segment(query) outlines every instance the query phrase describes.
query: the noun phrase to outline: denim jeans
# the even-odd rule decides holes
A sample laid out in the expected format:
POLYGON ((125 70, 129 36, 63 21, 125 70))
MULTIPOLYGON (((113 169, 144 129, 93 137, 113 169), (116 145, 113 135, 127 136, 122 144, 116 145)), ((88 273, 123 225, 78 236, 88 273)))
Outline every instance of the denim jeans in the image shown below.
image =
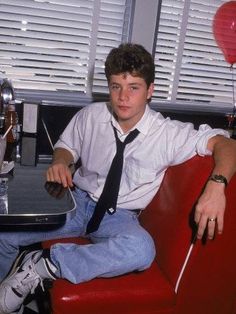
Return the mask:
MULTIPOLYGON (((155 256, 155 245, 149 233, 140 226, 136 213, 126 209, 118 208, 115 214, 112 215, 106 214, 101 223, 99 229, 95 232, 88 235, 91 240, 91 244, 80 245, 71 243, 58 243, 51 246, 50 251, 51 259, 58 269, 56 276, 66 279, 73 283, 78 283, 86 281, 96 277, 112 277, 136 270, 140 271, 149 267, 155 256)), ((67 221, 64 225, 59 228, 45 231, 18 231, 12 232, 8 231, 0 232, 0 281, 4 278, 10 269, 19 252, 19 247, 51 239, 57 239, 69 237, 86 237, 85 232, 87 224, 93 213, 96 203, 88 196, 86 192, 76 189, 74 195, 77 205, 75 217, 67 221)))

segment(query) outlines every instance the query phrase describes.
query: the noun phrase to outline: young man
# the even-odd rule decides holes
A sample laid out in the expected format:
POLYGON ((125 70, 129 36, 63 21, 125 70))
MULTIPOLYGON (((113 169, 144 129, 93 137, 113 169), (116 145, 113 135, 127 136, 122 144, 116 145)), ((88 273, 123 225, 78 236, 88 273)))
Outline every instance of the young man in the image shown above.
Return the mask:
POLYGON ((197 154, 202 155, 214 154, 215 164, 211 178, 207 183, 203 194, 199 199, 196 209, 195 220, 198 225, 198 238, 202 237, 206 229, 211 240, 216 230, 222 234, 225 205, 224 187, 236 170, 236 145, 222 129, 212 129, 206 125, 201 125, 199 130, 195 130, 192 124, 173 121, 150 109, 148 105, 153 93, 154 85, 154 63, 152 57, 142 46, 134 44, 124 44, 110 51, 105 64, 105 69, 110 95, 110 102, 92 104, 79 111, 71 121, 56 144, 52 163, 47 172, 47 180, 60 183, 67 187, 75 186, 74 194, 77 204, 76 216, 59 229, 45 232, 11 233, 0 233, 0 270, 1 280, 5 277, 0 286, 0 314, 21 311, 24 299, 40 283, 45 279, 65 278, 73 283, 78 283, 98 277, 111 277, 137 270, 143 270, 149 267, 155 256, 155 248, 152 238, 138 223, 138 213, 146 207, 158 190, 168 166, 181 163, 197 154), (29 252, 24 252, 16 259, 19 247, 44 240, 72 236, 85 236, 90 238, 93 244, 88 245, 64 244, 55 244, 48 250, 29 252), (80 159, 81 165, 72 178, 69 166, 80 159), (109 168, 114 162, 116 170, 122 168, 121 178, 114 172, 110 175, 109 168), (12 271, 6 276, 13 263, 12 271), (109 189, 108 196, 104 190, 109 189), (115 184, 118 180, 118 188, 115 184))

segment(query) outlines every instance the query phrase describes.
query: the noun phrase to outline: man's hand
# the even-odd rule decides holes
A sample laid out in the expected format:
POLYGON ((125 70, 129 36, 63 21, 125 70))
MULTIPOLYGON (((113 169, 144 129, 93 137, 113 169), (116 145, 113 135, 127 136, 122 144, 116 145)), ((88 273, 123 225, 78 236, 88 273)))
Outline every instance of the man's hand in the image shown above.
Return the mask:
POLYGON ((55 182, 59 183, 63 185, 63 187, 73 187, 72 176, 71 170, 70 169, 67 165, 66 163, 59 161, 54 161, 48 169, 46 173, 46 177, 47 181, 51 182, 55 182))
MULTIPOLYGON (((219 235, 223 232, 224 219, 224 215, 226 204, 225 191, 225 184, 216 182, 209 180, 206 185, 202 195, 200 197, 196 206, 195 217, 195 221, 198 226, 197 236, 200 240, 206 230, 209 239, 213 239, 217 229, 219 235)), ((236 171, 236 141, 232 139, 224 137, 220 135, 216 135, 208 140, 207 146, 208 150, 212 152, 214 159, 215 164, 212 173, 213 174, 223 175, 227 179, 228 183, 236 171)))
POLYGON ((200 239, 202 238, 205 231, 206 231, 209 239, 213 239, 217 229, 219 235, 223 232, 224 219, 224 215, 226 203, 225 192, 224 194, 225 185, 221 183, 217 183, 213 181, 208 181, 205 188, 203 193, 200 197, 196 206, 195 216, 194 218, 197 225, 198 225, 197 238, 200 239))
POLYGON ((46 180, 50 182, 56 182, 62 184, 65 188, 69 187, 73 187, 72 177, 72 173, 69 167, 69 165, 73 163, 73 157, 71 153, 67 150, 63 148, 56 148, 53 155, 53 161, 51 165, 48 169, 46 173, 46 180))
POLYGON ((57 199, 62 199, 65 194, 67 190, 67 188, 65 188, 60 184, 56 182, 52 182, 46 181, 45 185, 44 186, 47 192, 53 197, 57 199))

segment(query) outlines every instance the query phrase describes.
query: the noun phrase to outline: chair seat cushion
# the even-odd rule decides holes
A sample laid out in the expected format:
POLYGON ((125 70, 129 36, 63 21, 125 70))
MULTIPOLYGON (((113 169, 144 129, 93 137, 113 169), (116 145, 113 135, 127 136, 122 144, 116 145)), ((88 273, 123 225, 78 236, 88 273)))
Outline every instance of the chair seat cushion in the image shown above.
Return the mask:
POLYGON ((98 278, 91 281, 75 285, 61 279, 55 281, 51 293, 51 298, 53 313, 62 314, 67 313, 74 314, 83 313, 90 314, 107 313, 118 314, 159 313, 173 313, 176 297, 173 289, 160 271, 155 261, 148 270, 141 272, 133 273, 114 278, 98 278))

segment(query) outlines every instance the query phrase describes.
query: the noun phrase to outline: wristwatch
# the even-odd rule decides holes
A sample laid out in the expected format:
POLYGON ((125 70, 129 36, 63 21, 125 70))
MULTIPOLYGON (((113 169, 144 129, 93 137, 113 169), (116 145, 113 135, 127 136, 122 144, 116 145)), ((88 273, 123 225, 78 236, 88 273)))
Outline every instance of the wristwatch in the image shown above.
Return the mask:
POLYGON ((225 184, 226 187, 228 185, 228 181, 227 180, 223 175, 217 174, 212 174, 209 178, 209 180, 211 180, 218 183, 221 183, 225 184))

